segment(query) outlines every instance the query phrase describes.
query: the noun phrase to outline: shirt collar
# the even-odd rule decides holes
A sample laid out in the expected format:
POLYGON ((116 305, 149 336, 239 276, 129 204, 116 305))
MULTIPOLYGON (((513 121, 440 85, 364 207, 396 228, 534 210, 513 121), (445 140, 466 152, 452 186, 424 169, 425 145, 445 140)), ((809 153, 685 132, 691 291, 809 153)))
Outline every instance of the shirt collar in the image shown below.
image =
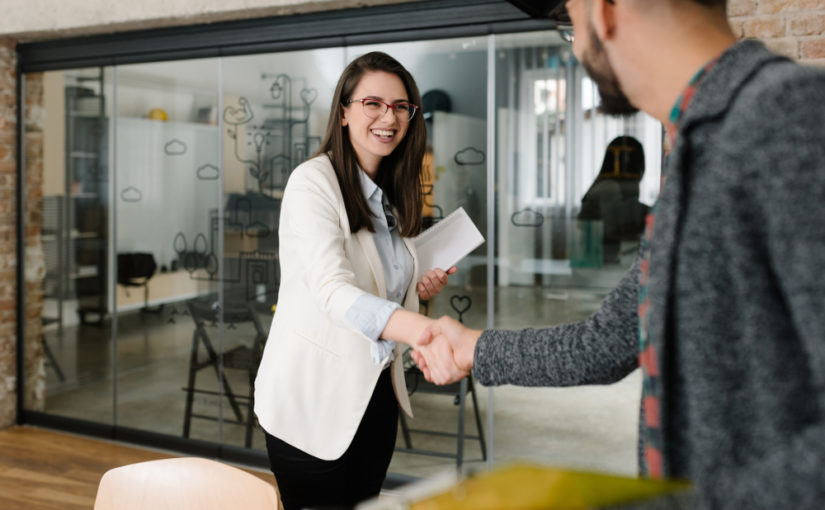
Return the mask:
POLYGON ((379 203, 382 203, 383 192, 371 178, 359 167, 359 173, 361 188, 364 195, 368 200, 375 200, 379 203))
POLYGON ((687 110, 698 86, 702 79, 714 66, 718 62, 719 58, 718 56, 707 63, 695 73, 684 90, 677 99, 670 113, 669 121, 664 125, 672 148, 675 143, 676 139, 683 115, 687 110))

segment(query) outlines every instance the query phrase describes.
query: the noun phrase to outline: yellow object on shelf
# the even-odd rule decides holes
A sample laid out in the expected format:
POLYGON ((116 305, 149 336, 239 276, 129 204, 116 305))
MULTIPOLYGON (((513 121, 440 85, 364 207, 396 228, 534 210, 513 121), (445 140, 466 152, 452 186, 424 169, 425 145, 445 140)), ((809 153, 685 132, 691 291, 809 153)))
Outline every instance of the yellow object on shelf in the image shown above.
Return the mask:
POLYGON ((164 109, 158 108, 154 108, 149 111, 148 116, 151 119, 164 121, 168 120, 168 116, 164 109))
POLYGON ((527 464, 519 464, 505 467, 466 478, 446 491, 411 504, 409 508, 413 510, 449 510, 468 509, 477 510, 518 509, 522 510, 543 509, 585 510, 646 499, 689 488, 689 484, 681 481, 659 481, 586 472, 572 471, 527 464))

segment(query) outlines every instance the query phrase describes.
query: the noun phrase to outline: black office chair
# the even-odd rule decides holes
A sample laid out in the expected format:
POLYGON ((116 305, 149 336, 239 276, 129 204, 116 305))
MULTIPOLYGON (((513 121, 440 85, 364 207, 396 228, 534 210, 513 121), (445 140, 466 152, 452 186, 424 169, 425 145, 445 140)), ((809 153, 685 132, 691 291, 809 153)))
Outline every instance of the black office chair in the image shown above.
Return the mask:
POLYGON ((148 305, 148 282, 155 274, 157 267, 154 256, 150 253, 133 252, 135 253, 119 253, 117 256, 117 283, 126 287, 143 287, 144 291, 144 305, 141 309, 142 312, 148 312, 157 313, 162 310, 163 305, 151 308, 148 305))
POLYGON ((235 418, 234 420, 224 418, 224 422, 245 425, 245 447, 251 447, 253 430, 255 419, 253 411, 254 401, 253 385, 267 336, 260 319, 251 304, 245 302, 235 303, 226 303, 224 313, 220 313, 216 300, 199 298, 185 302, 195 324, 192 340, 187 386, 183 389, 186 393, 186 400, 183 430, 183 437, 189 438, 192 418, 196 418, 217 421, 218 417, 193 412, 194 396, 197 393, 227 398, 235 418), (207 329, 207 325, 217 323, 221 318, 230 327, 243 322, 252 322, 255 329, 255 337, 247 344, 241 344, 220 353, 216 351, 207 329), (248 376, 248 391, 246 395, 238 395, 232 390, 225 373, 220 371, 219 366, 222 362, 223 370, 232 369, 245 371, 248 376), (196 388, 196 377, 198 372, 209 367, 213 368, 223 387, 223 392, 218 392, 196 388), (200 346, 205 349, 206 359, 199 360, 200 346), (246 412, 242 412, 242 407, 246 407, 246 412))
POLYGON ((396 447, 397 451, 416 454, 450 458, 456 458, 458 470, 462 466, 464 459, 464 438, 479 440, 482 457, 482 461, 487 459, 486 444, 472 377, 468 376, 458 382, 443 386, 439 386, 427 381, 421 371, 415 364, 409 355, 410 348, 404 354, 404 364, 406 385, 409 394, 417 393, 441 394, 453 397, 453 404, 459 407, 457 433, 426 429, 409 429, 404 413, 399 413, 400 421, 405 447, 396 447), (415 448, 412 445, 411 433, 416 433, 440 436, 453 437, 457 439, 456 454, 415 448), (469 435, 465 433, 465 406, 467 394, 471 395, 476 426, 479 435, 469 435))

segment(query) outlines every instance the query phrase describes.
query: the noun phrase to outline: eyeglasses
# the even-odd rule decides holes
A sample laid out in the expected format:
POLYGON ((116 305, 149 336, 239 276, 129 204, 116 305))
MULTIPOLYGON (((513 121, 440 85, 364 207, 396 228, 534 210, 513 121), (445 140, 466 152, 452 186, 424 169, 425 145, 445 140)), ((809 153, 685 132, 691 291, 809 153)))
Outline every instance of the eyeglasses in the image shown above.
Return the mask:
POLYGON ((558 24, 557 29, 562 39, 569 44, 573 44, 574 40, 574 33, 572 24, 558 24))
POLYGON ((419 106, 406 102, 400 102, 393 104, 388 104, 373 98, 364 98, 360 99, 351 99, 347 101, 347 105, 359 101, 362 105, 363 113, 368 117, 374 119, 383 116, 391 108, 397 119, 402 122, 409 122, 414 116, 419 106))

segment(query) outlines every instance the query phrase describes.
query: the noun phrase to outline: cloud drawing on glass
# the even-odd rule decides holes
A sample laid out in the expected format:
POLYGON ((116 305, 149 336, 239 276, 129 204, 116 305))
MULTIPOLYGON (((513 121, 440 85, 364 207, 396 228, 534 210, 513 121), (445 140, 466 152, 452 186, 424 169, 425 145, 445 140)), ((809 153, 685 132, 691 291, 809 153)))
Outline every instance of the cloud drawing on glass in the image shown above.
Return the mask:
POLYGON ((514 226, 521 227, 538 227, 542 225, 544 221, 544 218, 542 214, 530 208, 526 208, 511 214, 511 222, 514 226))
POLYGON ((140 202, 142 199, 142 192, 137 188, 133 186, 129 186, 123 189, 120 194, 121 198, 124 202, 140 202))
POLYGON ((164 145, 164 151, 167 155, 171 155, 176 156, 185 154, 187 150, 186 144, 180 140, 174 139, 164 145))
POLYGON ((203 180, 217 180, 219 176, 219 169, 215 165, 209 164, 205 164, 197 169, 196 173, 198 179, 203 180))
POLYGON ((457 164, 462 166, 475 165, 482 165, 486 160, 486 156, 484 152, 473 147, 467 147, 457 152, 454 156, 454 160, 457 164))

